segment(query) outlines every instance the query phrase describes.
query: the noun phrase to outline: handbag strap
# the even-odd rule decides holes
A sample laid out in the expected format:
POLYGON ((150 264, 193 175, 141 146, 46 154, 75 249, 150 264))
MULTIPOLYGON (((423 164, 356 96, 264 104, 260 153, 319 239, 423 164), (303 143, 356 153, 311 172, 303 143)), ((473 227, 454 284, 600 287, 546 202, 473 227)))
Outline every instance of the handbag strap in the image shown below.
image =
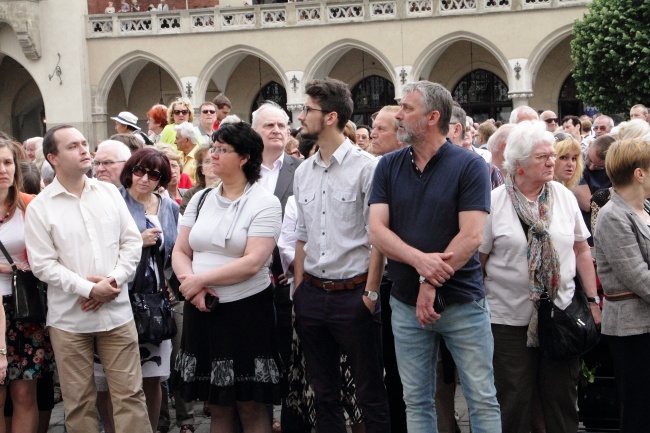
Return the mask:
POLYGON ((13 271, 17 273, 18 269, 14 262, 12 258, 1 241, 0 242, 0 249, 10 265, 11 265, 13 271))

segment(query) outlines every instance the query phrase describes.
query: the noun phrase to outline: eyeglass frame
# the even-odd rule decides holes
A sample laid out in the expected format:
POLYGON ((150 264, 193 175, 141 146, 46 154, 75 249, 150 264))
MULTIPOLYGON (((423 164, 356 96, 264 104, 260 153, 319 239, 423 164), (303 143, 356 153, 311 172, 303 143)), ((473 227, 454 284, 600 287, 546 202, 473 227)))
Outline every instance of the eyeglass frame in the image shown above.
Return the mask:
POLYGON ((201 110, 201 113, 204 114, 216 114, 217 111, 215 110, 203 109, 205 110, 201 110))
POLYGON ((589 158, 588 154, 585 154, 585 158, 584 159, 585 165, 589 170, 596 171, 601 171, 606 169, 606 165, 601 166, 596 164, 589 158), (592 165, 595 168, 591 168, 592 165))
POLYGON ((546 164, 551 157, 554 161, 560 156, 556 153, 548 153, 550 154, 531 155, 531 158, 535 158, 538 162, 546 164))
POLYGON ((174 110, 171 112, 175 115, 185 115, 189 114, 189 110, 187 109, 184 109, 180 110, 174 110))
POLYGON ((301 113, 306 113, 304 114, 308 115, 310 111, 317 111, 323 113, 329 113, 333 111, 328 111, 311 107, 310 107, 306 104, 302 106, 301 113))
POLYGON ((134 165, 131 170, 132 174, 138 177, 143 177, 147 174, 148 179, 154 181, 159 181, 162 177, 162 173, 157 170, 148 170, 143 167, 139 165, 134 165))
POLYGON ((549 123, 554 123, 558 124, 559 120, 559 118, 555 117, 556 118, 552 118, 544 119, 544 122, 549 123))
POLYGON ((113 165, 113 164, 127 162, 123 160, 117 161, 110 161, 112 160, 103 161, 93 160, 92 164, 94 168, 95 167, 99 166, 99 167, 103 166, 107 168, 113 165))
POLYGON ((216 154, 220 157, 228 153, 237 153, 237 151, 233 149, 228 149, 221 147, 211 147, 208 152, 212 155, 216 154))

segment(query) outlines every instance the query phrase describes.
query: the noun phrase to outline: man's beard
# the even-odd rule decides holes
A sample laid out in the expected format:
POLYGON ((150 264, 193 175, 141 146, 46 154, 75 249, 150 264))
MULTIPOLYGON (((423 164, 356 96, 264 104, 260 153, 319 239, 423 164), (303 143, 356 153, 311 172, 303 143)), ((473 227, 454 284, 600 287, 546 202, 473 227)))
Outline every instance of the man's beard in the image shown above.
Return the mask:
POLYGON ((416 142, 421 141, 425 136, 424 132, 424 128, 426 123, 426 119, 424 118, 416 123, 413 128, 407 127, 400 122, 399 126, 403 126, 402 127, 401 131, 398 127, 397 135, 397 139, 406 145, 412 145, 416 142))
POLYGON ((321 132, 324 130, 325 125, 324 118, 322 118, 320 123, 320 127, 317 131, 311 132, 307 132, 303 125, 302 129, 301 127, 300 135, 304 138, 309 140, 313 140, 317 141, 321 132))

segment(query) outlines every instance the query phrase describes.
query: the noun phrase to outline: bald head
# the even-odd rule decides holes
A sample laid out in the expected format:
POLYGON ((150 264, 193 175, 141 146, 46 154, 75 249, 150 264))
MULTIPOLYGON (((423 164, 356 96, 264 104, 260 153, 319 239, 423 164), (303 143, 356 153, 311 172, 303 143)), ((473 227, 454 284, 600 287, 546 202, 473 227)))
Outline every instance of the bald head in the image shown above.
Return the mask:
POLYGON ((540 119, 536 111, 530 107, 525 105, 516 108, 512 111, 509 119, 509 123, 519 123, 525 121, 536 121, 540 119))
POLYGON ((377 157, 401 148, 405 145, 397 139, 397 121, 394 116, 399 110, 400 106, 384 106, 379 112, 373 122, 373 128, 370 136, 371 142, 370 152, 377 157))

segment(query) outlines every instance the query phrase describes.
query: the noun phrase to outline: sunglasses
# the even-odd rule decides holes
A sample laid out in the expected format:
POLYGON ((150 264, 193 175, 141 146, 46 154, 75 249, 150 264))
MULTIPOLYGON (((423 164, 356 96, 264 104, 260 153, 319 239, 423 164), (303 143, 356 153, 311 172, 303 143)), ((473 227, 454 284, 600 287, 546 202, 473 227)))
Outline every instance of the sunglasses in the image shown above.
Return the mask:
POLYGON ((147 170, 139 165, 135 165, 132 169, 132 174, 138 177, 142 177, 147 174, 149 180, 158 181, 161 179, 162 174, 160 171, 154 170, 147 170))
POLYGON ((550 124, 551 123, 558 123, 559 118, 548 118, 550 119, 545 119, 545 122, 550 124))
POLYGON ((607 130, 607 126, 594 126, 593 129, 596 130, 601 130, 605 131, 607 130))
POLYGON ((210 110, 206 109, 201 111, 203 112, 201 113, 206 114, 214 114, 217 112, 214 110, 210 110))
POLYGON ((173 110, 173 114, 178 115, 186 115, 190 112, 189 111, 185 109, 186 110, 173 110))

